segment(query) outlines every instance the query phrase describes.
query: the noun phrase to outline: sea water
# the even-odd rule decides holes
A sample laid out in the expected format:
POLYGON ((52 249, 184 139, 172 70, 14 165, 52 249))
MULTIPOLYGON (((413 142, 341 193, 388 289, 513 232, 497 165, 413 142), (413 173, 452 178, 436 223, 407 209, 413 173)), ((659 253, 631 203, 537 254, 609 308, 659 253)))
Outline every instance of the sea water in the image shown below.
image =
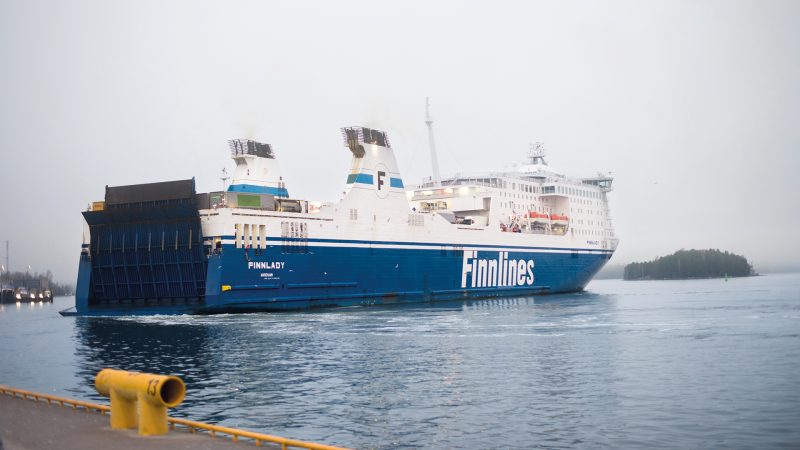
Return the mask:
POLYGON ((345 308, 311 312, 200 316, 169 316, 102 318, 60 317, 56 311, 73 305, 73 298, 57 298, 53 304, 5 305, 0 310, 0 384, 81 399, 108 402, 93 390, 93 376, 104 367, 180 375, 188 386, 186 400, 172 415, 322 443, 365 448, 800 448, 800 274, 744 278, 680 281, 594 280, 584 293, 382 308, 345 308))

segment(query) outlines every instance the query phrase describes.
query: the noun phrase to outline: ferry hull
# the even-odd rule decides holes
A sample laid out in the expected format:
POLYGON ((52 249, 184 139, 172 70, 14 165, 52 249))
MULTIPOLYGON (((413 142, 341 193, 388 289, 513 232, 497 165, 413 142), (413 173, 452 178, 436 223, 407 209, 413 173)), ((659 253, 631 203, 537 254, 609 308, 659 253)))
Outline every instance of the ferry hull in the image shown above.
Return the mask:
MULTIPOLYGON (((328 246, 288 247, 284 245, 270 245, 260 254, 230 245, 209 256, 206 295, 195 302, 179 303, 172 301, 161 303, 156 299, 144 299, 124 304, 93 305, 86 301, 77 301, 76 313, 82 315, 202 314, 237 312, 280 311, 352 306, 384 305, 560 293, 580 291, 610 258, 611 251, 590 251, 574 249, 451 249, 445 246, 440 249, 378 248, 380 243, 361 243, 356 246, 334 246, 328 242, 328 246), (506 274, 499 269, 489 273, 478 273, 473 287, 472 261, 496 261, 494 267, 506 265, 506 274), (522 260, 525 270, 512 272, 509 268, 512 264, 518 267, 522 260), (526 271, 531 261, 531 272, 526 271)), ((89 284, 88 277, 83 277, 81 282, 89 284)))

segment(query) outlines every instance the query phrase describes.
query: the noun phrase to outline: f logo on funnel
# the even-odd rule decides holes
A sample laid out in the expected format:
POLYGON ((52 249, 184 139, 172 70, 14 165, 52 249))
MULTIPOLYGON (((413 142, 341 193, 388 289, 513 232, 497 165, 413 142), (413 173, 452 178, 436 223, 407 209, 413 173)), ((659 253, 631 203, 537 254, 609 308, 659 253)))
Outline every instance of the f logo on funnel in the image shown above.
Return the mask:
POLYGON ((376 193, 379 198, 383 199, 387 197, 389 192, 387 188, 387 180, 386 175, 388 171, 387 167, 383 164, 378 164, 376 167, 376 178, 375 176, 376 193))

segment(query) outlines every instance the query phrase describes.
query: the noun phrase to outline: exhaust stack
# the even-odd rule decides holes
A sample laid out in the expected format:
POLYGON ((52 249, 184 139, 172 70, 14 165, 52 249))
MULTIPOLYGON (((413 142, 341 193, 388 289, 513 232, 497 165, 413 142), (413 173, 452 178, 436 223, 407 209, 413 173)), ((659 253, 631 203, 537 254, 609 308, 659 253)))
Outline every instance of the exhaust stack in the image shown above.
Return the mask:
POLYGON ((362 127, 347 127, 342 129, 344 144, 352 152, 351 168, 347 178, 347 185, 342 203, 350 208, 373 212, 381 212, 385 215, 405 214, 408 209, 408 202, 393 150, 390 144, 387 134, 383 131, 362 127))
POLYGON ((248 139, 235 139, 228 141, 232 158, 237 164, 233 175, 232 184, 227 188, 228 192, 236 192, 258 194, 269 194, 278 197, 289 197, 288 192, 282 178, 282 174, 271 145, 248 139))

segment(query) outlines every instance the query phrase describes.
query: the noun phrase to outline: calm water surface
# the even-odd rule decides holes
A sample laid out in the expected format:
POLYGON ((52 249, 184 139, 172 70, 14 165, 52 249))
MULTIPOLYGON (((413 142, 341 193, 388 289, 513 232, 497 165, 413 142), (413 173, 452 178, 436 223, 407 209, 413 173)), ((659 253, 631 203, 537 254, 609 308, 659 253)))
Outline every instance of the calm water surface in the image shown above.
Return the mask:
POLYGON ((480 301, 423 307, 353 308, 308 313, 102 318, 61 318, 56 312, 73 304, 73 298, 58 298, 53 305, 5 305, 0 312, 0 383, 72 397, 106 402, 93 391, 94 373, 105 367, 178 374, 188 383, 187 399, 174 415, 308 440, 364 448, 800 448, 800 274, 741 279, 649 282, 594 281, 583 294, 480 301))

